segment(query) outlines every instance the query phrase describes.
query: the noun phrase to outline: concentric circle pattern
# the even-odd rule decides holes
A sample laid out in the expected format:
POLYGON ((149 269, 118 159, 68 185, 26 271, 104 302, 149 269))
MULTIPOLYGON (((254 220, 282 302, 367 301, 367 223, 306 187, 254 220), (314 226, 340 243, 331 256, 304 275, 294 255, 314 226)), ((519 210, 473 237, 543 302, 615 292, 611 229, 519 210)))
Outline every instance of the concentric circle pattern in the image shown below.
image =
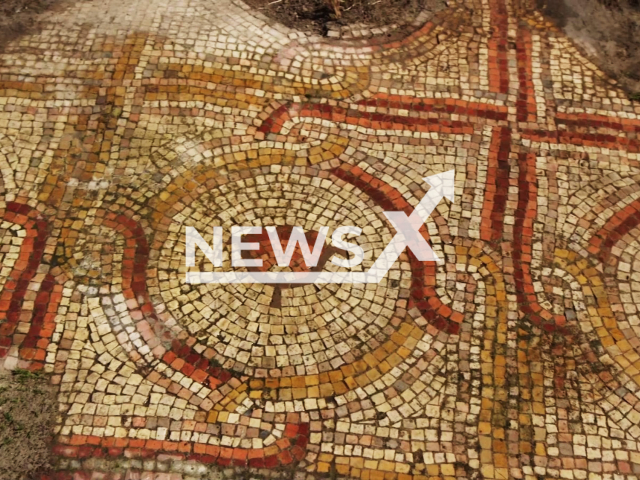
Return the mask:
MULTIPOLYGON (((185 284, 185 226, 191 226, 211 240, 214 225, 222 227, 224 250, 222 267, 216 268, 203 255, 198 255, 195 271, 231 271, 231 228, 237 225, 278 228, 284 251, 288 243, 287 228, 298 226, 315 234, 309 237, 309 248, 314 250, 318 231, 324 227, 334 229, 345 224, 359 227, 363 234, 352 241, 365 250, 365 259, 354 271, 368 269, 392 236, 380 208, 359 189, 328 173, 299 168, 275 168, 252 172, 244 179, 220 178, 217 186, 195 199, 172 217, 167 237, 152 257, 157 256, 157 262, 150 262, 149 268, 157 274, 157 296, 151 299, 163 304, 174 319, 203 345, 216 351, 225 365, 236 371, 254 373, 256 369, 267 369, 270 375, 280 375, 285 371, 299 371, 285 368, 302 366, 308 374, 331 370, 352 362, 371 350, 368 341, 375 337, 379 342, 387 338, 391 320, 396 316, 399 302, 406 306, 411 282, 411 270, 407 259, 398 263, 381 284, 302 284, 287 285, 185 284)), ((290 267, 279 267, 267 236, 247 235, 245 241, 262 245, 259 250, 247 251, 248 257, 263 261, 262 271, 310 271, 297 248, 290 267)), ((346 252, 336 250, 332 256, 329 236, 315 271, 347 271, 329 261, 335 255, 343 259, 346 252)))

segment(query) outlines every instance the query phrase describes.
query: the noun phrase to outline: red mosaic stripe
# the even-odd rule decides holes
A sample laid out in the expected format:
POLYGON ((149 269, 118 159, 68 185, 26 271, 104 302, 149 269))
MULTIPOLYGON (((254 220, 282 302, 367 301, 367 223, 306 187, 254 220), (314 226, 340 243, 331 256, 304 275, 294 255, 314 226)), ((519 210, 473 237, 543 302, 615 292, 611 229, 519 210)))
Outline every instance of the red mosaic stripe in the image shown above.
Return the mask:
POLYGON ((112 437, 103 437, 84 435, 59 436, 57 444, 53 448, 53 454, 65 458, 83 459, 88 458, 117 458, 122 457, 147 459, 154 458, 160 453, 175 455, 182 460, 193 460, 206 464, 214 464, 227 467, 277 468, 298 462, 304 458, 309 439, 310 427, 308 423, 288 423, 284 433, 284 437, 276 441, 274 445, 259 449, 247 449, 236 447, 228 447, 185 441, 149 440, 112 437))
POLYGON ((425 118, 397 115, 391 115, 373 112, 363 112, 326 104, 298 104, 284 105, 273 112, 269 119, 265 120, 258 130, 258 132, 279 134, 285 122, 292 119, 291 113, 295 113, 295 117, 319 118, 333 122, 359 126, 376 130, 403 130, 425 132, 440 132, 444 134, 456 134, 473 133, 474 129, 472 124, 468 122, 445 120, 437 118, 425 118))
MULTIPOLYGON (((23 302, 29 285, 41 263, 49 232, 48 222, 34 209, 30 206, 14 202, 7 202, 6 209, 1 219, 23 226, 26 231, 26 236, 23 241, 18 259, 4 286, 3 292, 0 296, 0 321, 5 320, 0 326, 0 358, 5 357, 12 345, 21 345, 24 340, 24 335, 15 335, 15 329, 20 321, 26 322, 32 319, 23 318, 23 302)), ((31 358, 35 358, 36 353, 28 350, 24 352, 31 358)), ((34 312, 26 313, 31 317, 34 312)), ((43 356, 39 352, 38 357, 43 356)))
POLYGON ((508 59, 507 57, 508 47, 508 14, 505 0, 490 0, 489 2, 491 17, 492 34, 488 42, 489 46, 489 79, 490 91, 495 93, 508 94, 509 84, 508 59))
POLYGON ((575 128, 593 128, 597 129, 601 128, 615 130, 628 133, 640 133, 640 120, 636 119, 630 119, 618 117, 580 113, 569 114, 562 112, 557 112, 555 119, 556 124, 569 126, 575 128))
POLYGON ((517 120, 520 122, 536 122, 536 110, 535 95, 533 87, 532 76, 531 54, 532 46, 531 31, 527 28, 518 28, 518 37, 516 43, 517 67, 519 84, 518 97, 516 101, 517 120))
MULTIPOLYGON (((432 262, 428 264, 418 261, 410 250, 408 251, 412 273, 411 306, 417 307, 427 322, 439 330, 453 334, 457 333, 464 318, 462 314, 453 311, 438 299, 435 289, 435 266, 432 262)), ((365 172, 359 167, 344 164, 331 172, 336 176, 360 189, 382 208, 388 211, 403 211, 408 215, 412 213, 413 209, 403 197, 401 193, 389 185, 365 172)), ((422 225, 420 231, 427 242, 429 238, 426 226, 422 225)))
POLYGON ((55 318, 58 306, 62 298, 62 285, 56 284, 55 278, 50 274, 48 274, 42 284, 35 301, 35 306, 29 331, 21 345, 20 354, 20 358, 31 361, 30 369, 35 370, 43 368, 46 355, 46 350, 55 329, 55 318))
POLYGON ((520 311, 527 315, 530 321, 548 331, 564 331, 563 327, 567 319, 562 315, 555 315, 549 312, 539 304, 533 286, 531 271, 533 227, 535 217, 537 213, 537 182, 535 166, 536 156, 531 153, 520 153, 518 157, 520 170, 518 179, 519 191, 519 197, 515 215, 515 221, 513 231, 514 240, 513 241, 512 256, 514 273, 513 274, 520 311))
POLYGON ((594 147, 600 148, 623 149, 633 153, 640 153, 640 141, 633 139, 606 134, 585 133, 570 131, 553 131, 553 132, 538 130, 525 130, 521 132, 523 137, 534 141, 561 144, 561 143, 594 147))
POLYGON ((506 106, 475 102, 449 98, 418 98, 406 96, 376 94, 370 98, 357 102, 357 104, 371 107, 391 109, 402 109, 420 112, 431 112, 462 115, 472 117, 506 121, 508 118, 508 111, 506 106))
POLYGON ((493 129, 488 162, 487 177, 484 202, 482 214, 481 239, 487 241, 496 241, 503 237, 504 215, 508 196, 510 171, 509 160, 511 145, 511 130, 505 127, 493 129))
POLYGON ((640 224, 640 199, 636 199, 611 217, 599 231, 594 234, 590 241, 590 245, 588 251, 596 256, 605 265, 610 262, 611 252, 616 243, 640 224))

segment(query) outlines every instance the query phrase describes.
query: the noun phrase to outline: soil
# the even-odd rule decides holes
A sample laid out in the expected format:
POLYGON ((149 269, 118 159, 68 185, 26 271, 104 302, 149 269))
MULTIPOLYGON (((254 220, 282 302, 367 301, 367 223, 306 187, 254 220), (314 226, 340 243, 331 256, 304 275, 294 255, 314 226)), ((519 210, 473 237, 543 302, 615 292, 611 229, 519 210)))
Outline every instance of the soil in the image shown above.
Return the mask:
POLYGON ((23 370, 18 370, 11 373, 1 373, 0 378, 0 478, 4 480, 29 480, 37 478, 50 468, 50 451, 54 424, 58 409, 55 388, 50 385, 48 376, 23 370))
POLYGON ((436 11, 442 8, 442 0, 289 0, 242 0, 247 4, 258 10, 266 16, 283 24, 288 27, 326 36, 330 30, 335 30, 341 26, 354 25, 362 25, 371 28, 395 25, 399 27, 411 24, 422 11, 436 11), (340 17, 337 15, 335 9, 330 5, 334 2, 339 2, 340 17))
POLYGON ((60 1, 58 0, 0 0, 0 51, 5 46, 8 41, 15 39, 21 35, 34 32, 37 28, 37 16, 41 13, 47 10, 60 1))
POLYGON ((640 0, 539 0, 539 6, 544 14, 554 22, 596 64, 619 84, 633 100, 640 100, 640 0))

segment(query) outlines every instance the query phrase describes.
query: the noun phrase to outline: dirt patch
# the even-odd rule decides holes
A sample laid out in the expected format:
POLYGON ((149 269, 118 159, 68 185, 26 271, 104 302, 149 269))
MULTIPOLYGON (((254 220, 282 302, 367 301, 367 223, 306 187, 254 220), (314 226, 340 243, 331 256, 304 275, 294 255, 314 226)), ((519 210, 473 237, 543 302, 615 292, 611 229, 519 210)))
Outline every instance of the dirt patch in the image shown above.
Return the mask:
POLYGON ((356 25, 372 28, 394 25, 399 27, 411 24, 419 14, 425 11, 439 11, 442 7, 442 0, 288 0, 244 0, 247 4, 261 12, 268 17, 288 27, 325 36, 332 36, 328 32, 339 30, 341 26, 356 25))
POLYGON ((37 18, 39 14, 49 9, 60 2, 60 0, 0 0, 0 51, 5 46, 7 42, 27 33, 32 33, 37 30, 38 21, 37 18))
POLYGON ((4 480, 29 480, 48 470, 50 466, 50 451, 54 424, 58 409, 56 392, 54 387, 50 385, 48 376, 20 370, 9 373, 5 373, 0 376, 0 477, 4 480))
POLYGON ((539 6, 544 14, 548 17, 585 52, 590 59, 611 77, 618 81, 621 87, 627 91, 631 99, 640 100, 640 0, 539 0, 539 6))

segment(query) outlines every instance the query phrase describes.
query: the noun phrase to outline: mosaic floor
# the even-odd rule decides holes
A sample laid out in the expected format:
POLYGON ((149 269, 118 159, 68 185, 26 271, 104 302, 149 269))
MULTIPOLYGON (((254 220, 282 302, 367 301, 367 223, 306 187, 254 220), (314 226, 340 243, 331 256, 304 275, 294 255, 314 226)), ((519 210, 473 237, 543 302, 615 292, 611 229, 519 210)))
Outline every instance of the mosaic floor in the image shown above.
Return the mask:
MULTIPOLYGON (((288 30, 238 2, 226 0, 109 0, 81 3, 47 16, 43 30, 12 43, 0 57, 0 351, 5 367, 45 370, 60 389, 53 479, 320 479, 409 480, 446 479, 639 479, 640 471, 640 103, 633 103, 537 13, 512 0, 466 0, 417 18, 412 28, 368 31, 354 27, 332 41, 288 30), (185 283, 185 227, 276 226, 281 233, 296 224, 314 236, 322 226, 353 225, 363 228, 364 267, 370 266, 395 233, 382 211, 412 211, 428 188, 422 177, 455 169, 455 202, 441 201, 422 231, 444 263, 421 262, 405 251, 380 284, 272 285, 192 285, 185 283)), ((274 254, 265 246, 258 254, 268 262, 274 254)))

